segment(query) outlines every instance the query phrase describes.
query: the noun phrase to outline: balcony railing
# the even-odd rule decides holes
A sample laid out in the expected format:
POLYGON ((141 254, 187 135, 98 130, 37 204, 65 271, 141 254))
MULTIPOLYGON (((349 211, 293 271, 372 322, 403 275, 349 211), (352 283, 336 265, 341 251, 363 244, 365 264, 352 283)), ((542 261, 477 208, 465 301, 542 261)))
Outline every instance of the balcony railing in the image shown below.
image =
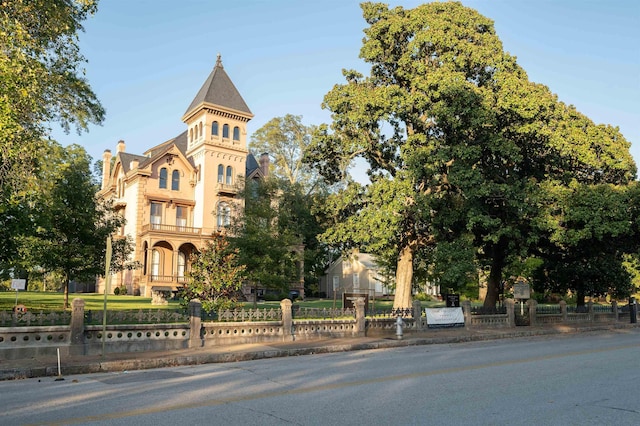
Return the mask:
POLYGON ((236 185, 221 183, 217 183, 217 190, 218 194, 222 193, 231 194, 237 194, 238 190, 236 185))
POLYGON ((197 228, 193 227, 172 225, 160 224, 147 224, 142 227, 143 234, 144 232, 155 231, 173 233, 188 234, 192 234, 200 235, 202 231, 202 228, 197 228))
POLYGON ((182 284, 186 282, 186 278, 184 276, 170 275, 151 275, 151 281, 154 282, 177 283, 175 282, 182 284))

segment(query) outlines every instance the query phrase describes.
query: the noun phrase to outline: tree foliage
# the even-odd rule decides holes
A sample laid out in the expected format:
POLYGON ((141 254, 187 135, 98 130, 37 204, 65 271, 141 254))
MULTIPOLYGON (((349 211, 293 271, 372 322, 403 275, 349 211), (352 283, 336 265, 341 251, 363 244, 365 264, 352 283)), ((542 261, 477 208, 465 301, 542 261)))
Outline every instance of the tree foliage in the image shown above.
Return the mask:
POLYGON ((283 117, 275 117, 253 133, 249 149, 257 153, 267 153, 271 158, 272 168, 270 172, 276 177, 288 181, 290 185, 298 184, 304 186, 311 193, 318 183, 319 177, 315 171, 303 162, 304 154, 311 141, 311 137, 314 127, 303 125, 301 116, 288 114, 283 117))
POLYGON ((212 240, 208 240, 200 252, 194 254, 191 260, 191 268, 187 273, 187 280, 181 291, 182 303, 186 306, 192 299, 199 299, 205 312, 217 312, 221 310, 235 307, 237 296, 241 288, 245 272, 245 266, 239 263, 239 257, 237 249, 232 248, 224 234, 218 232, 213 234, 212 240))
POLYGON ((451 247, 464 248, 464 253, 476 253, 458 260, 473 264, 459 269, 463 278, 473 266, 488 271, 488 287, 485 306, 495 306, 503 274, 512 265, 526 258, 541 236, 533 226, 540 211, 536 202, 542 200, 541 193, 548 185, 563 187, 575 181, 581 184, 624 184, 633 179, 636 170, 626 141, 616 128, 595 124, 552 94, 546 86, 530 82, 513 57, 504 51, 492 21, 456 2, 435 2, 410 9, 392 8, 376 3, 364 3, 361 9, 368 25, 359 56, 371 65, 370 77, 354 71, 344 71, 347 84, 337 85, 325 96, 323 106, 332 112, 332 127, 320 126, 307 157, 327 179, 344 179, 341 165, 359 157, 368 162, 371 184, 364 186, 351 182, 327 203, 336 220, 324 236, 329 242, 347 246, 358 246, 383 258, 396 261, 396 296, 393 307, 409 307, 416 256, 422 253, 439 253, 445 258, 451 247))
POLYGON ((82 68, 83 58, 78 49, 78 33, 83 30, 82 23, 89 15, 96 12, 97 0, 13 0, 0 2, 0 141, 0 222, 2 226, 1 261, 12 262, 17 258, 16 236, 33 223, 26 209, 33 207, 39 185, 36 181, 43 168, 47 167, 49 145, 45 140, 49 136, 51 123, 58 123, 67 131, 74 126, 78 131, 86 130, 89 123, 102 123, 104 110, 89 87, 82 68))
POLYGON ((272 177, 263 180, 247 182, 245 188, 244 196, 245 202, 243 210, 239 212, 232 226, 230 239, 233 246, 239 250, 239 263, 246 265, 247 279, 254 289, 258 287, 284 294, 288 291, 290 284, 299 281, 298 259, 301 239, 293 220, 293 214, 287 201, 287 192, 283 190, 283 180, 272 177))
MULTIPOLYGON (((18 247, 19 258, 26 270, 39 267, 47 271, 57 271, 64 275, 65 309, 68 305, 69 282, 73 280, 91 280, 104 273, 104 266, 107 237, 124 225, 124 219, 115 213, 108 202, 99 202, 95 196, 97 189, 91 174, 91 158, 82 147, 74 145, 65 148, 51 142, 49 152, 47 173, 43 174, 36 204, 32 206, 29 216, 34 229, 23 228, 15 240, 18 247)), ((121 268, 136 267, 124 261, 131 251, 131 241, 126 239, 120 239, 114 246, 114 254, 111 269, 113 273, 121 268)))

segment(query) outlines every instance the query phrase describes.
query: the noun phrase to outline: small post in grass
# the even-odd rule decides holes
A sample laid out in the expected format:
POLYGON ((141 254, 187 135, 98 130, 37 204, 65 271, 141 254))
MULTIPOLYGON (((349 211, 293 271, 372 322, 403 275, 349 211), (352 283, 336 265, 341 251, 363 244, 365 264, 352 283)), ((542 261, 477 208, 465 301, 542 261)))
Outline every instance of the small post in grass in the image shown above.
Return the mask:
POLYGON ((110 287, 111 276, 110 271, 110 266, 112 254, 112 247, 111 236, 108 236, 106 242, 105 274, 104 297, 103 310, 102 345, 102 358, 105 358, 106 336, 107 314, 107 298, 110 287))

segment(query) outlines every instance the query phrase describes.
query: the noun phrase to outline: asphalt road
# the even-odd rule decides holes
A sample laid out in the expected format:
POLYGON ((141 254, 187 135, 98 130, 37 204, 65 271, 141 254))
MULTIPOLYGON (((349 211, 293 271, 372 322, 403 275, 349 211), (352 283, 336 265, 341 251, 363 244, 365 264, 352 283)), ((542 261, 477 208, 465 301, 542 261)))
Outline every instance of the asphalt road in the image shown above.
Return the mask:
POLYGON ((0 382, 0 425, 40 424, 57 425, 82 424, 147 425, 479 425, 640 425, 640 329, 612 331, 443 345, 416 346, 381 350, 361 351, 140 371, 67 376, 61 381, 48 378, 0 382))

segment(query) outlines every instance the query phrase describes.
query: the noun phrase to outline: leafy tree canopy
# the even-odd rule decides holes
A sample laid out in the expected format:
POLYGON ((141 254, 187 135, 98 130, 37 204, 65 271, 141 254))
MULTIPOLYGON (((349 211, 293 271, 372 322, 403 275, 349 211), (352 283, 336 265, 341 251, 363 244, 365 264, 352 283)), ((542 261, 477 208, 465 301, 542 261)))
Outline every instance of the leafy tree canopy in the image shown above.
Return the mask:
POLYGON ((13 196, 32 170, 37 167, 41 156, 41 139, 49 136, 51 123, 56 122, 67 131, 74 126, 78 131, 86 130, 89 123, 102 123, 104 111, 85 78, 81 65, 85 60, 78 49, 78 32, 83 31, 82 22, 97 10, 97 0, 12 0, 0 2, 0 138, 3 142, 0 149, 0 194, 3 198, 3 204, 13 196))
MULTIPOLYGON (((318 127, 307 157, 330 182, 346 178, 342 166, 359 157, 368 162, 371 184, 364 187, 352 182, 326 203, 336 220, 324 236, 328 242, 357 247, 396 261, 396 295, 393 307, 409 307, 416 257, 432 246, 446 258, 452 244, 475 250, 475 260, 465 255, 465 260, 489 271, 486 306, 495 306, 503 273, 509 264, 525 257, 540 237, 531 226, 539 212, 534 200, 539 200, 543 181, 564 187, 574 180, 584 184, 607 183, 625 184, 633 179, 636 171, 627 142, 615 127, 596 125, 573 108, 558 101, 546 86, 529 82, 526 73, 517 64, 515 58, 504 52, 491 20, 456 2, 436 2, 409 9, 376 3, 362 3, 363 15, 368 25, 359 56, 372 65, 369 77, 354 71, 344 71, 347 83, 335 86, 324 98, 323 106, 332 112, 332 125, 318 127)), ((470 271, 460 267, 460 277, 470 271)))

